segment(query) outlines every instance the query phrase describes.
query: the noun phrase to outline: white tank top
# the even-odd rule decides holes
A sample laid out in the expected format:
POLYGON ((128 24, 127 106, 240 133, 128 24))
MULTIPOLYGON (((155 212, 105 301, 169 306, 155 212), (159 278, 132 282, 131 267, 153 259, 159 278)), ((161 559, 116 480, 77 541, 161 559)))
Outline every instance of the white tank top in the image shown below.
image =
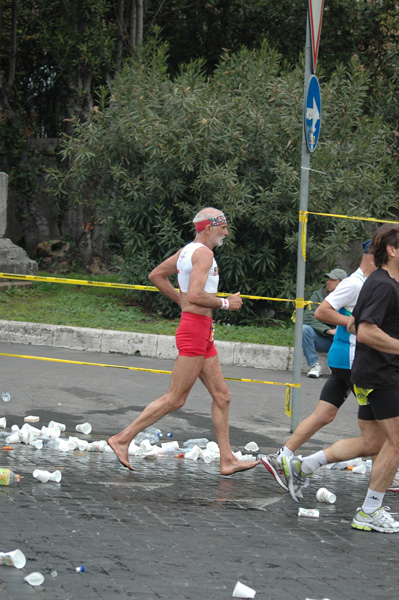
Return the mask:
MULTIPOLYGON (((206 247, 200 243, 191 242, 182 249, 177 262, 178 276, 178 281, 179 287, 182 292, 188 292, 189 281, 193 266, 192 263, 192 256, 195 250, 201 247, 206 247)), ((215 258, 213 258, 213 262, 208 274, 208 276, 204 290, 208 293, 217 293, 219 278, 217 264, 215 258)))

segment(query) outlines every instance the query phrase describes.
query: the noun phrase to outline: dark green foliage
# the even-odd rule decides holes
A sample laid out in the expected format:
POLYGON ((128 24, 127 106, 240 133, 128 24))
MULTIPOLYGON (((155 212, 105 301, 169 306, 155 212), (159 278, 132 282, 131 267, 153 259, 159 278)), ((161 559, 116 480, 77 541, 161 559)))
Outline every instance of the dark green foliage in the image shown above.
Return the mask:
MULTIPOLYGON (((221 291, 272 297, 295 298, 295 291, 303 100, 303 67, 287 68, 278 53, 265 42, 256 52, 243 48, 235 54, 225 53, 212 77, 206 78, 201 60, 182 66, 180 73, 173 79, 167 73, 167 46, 156 37, 139 50, 134 58, 126 63, 114 82, 110 96, 103 89, 92 117, 84 124, 75 121, 75 134, 66 140, 62 152, 67 169, 52 174, 54 192, 59 195, 68 194, 81 202, 95 203, 119 257, 118 265, 123 281, 138 284, 147 283, 147 275, 154 266, 193 238, 192 218, 199 208, 210 205, 224 210, 229 220, 230 237, 216 255, 221 271, 221 291)), ((381 119, 364 116, 369 90, 368 73, 355 59, 347 68, 341 67, 322 83, 323 133, 311 167, 326 173, 311 175, 309 211, 390 218, 395 205, 386 140, 387 130, 381 119)), ((308 284, 319 278, 319 270, 333 265, 350 242, 365 234, 364 224, 357 222, 310 216, 307 273, 308 284)), ((246 302, 244 310, 234 318, 251 319, 264 313, 264 303, 246 302)), ((160 310, 170 310, 170 301, 161 301, 160 310)), ((159 301, 159 295, 151 295, 150 302, 159 301)), ((281 310, 285 305, 274 303, 274 309, 281 310)))

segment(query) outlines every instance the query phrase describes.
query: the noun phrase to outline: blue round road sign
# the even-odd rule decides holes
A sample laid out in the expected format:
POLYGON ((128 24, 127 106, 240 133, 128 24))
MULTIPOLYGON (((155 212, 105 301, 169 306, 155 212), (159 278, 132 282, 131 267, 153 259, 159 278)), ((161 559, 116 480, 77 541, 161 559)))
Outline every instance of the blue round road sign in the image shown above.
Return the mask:
POLYGON ((307 145, 310 152, 313 152, 316 148, 319 136, 321 123, 321 100, 319 83, 316 76, 312 75, 309 80, 306 97, 306 101, 304 115, 304 123, 307 145))

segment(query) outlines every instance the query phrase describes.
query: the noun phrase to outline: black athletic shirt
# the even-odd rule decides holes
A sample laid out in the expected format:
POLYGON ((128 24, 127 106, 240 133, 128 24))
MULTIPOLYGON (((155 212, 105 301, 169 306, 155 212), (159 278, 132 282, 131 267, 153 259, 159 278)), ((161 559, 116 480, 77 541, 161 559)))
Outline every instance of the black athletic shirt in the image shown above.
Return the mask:
MULTIPOLYGON (((356 330, 362 321, 377 325, 383 331, 394 338, 399 339, 399 284, 390 276, 386 270, 380 268, 371 274, 364 284, 359 296, 358 301, 352 313, 355 318, 356 330)), ((357 341, 354 361, 352 367, 351 381, 360 387, 368 389, 382 389, 399 388, 399 355, 381 352, 357 341)))

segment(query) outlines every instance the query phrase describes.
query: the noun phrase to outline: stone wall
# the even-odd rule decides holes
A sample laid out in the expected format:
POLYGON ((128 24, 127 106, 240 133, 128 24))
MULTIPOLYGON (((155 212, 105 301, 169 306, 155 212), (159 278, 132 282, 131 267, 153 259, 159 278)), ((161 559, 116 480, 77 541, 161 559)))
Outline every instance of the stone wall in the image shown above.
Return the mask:
MULTIPOLYGON (((35 180, 32 185, 33 193, 29 194, 22 194, 13 189, 12 180, 8 190, 8 212, 6 228, 4 233, 12 242, 25 249, 30 258, 40 260, 42 256, 39 247, 43 242, 68 241, 74 251, 74 264, 86 268, 90 271, 104 270, 110 255, 108 248, 104 242, 102 227, 96 222, 93 207, 80 205, 69 205, 67 199, 65 205, 60 206, 47 190, 44 170, 48 167, 55 167, 59 165, 57 150, 60 142, 59 138, 32 138, 21 162, 23 167, 30 166, 27 172, 33 173, 35 180)), ((7 159, 4 155, 0 157, 0 170, 7 172, 7 159)), ((54 264, 55 271, 57 267, 55 259, 54 264)))

